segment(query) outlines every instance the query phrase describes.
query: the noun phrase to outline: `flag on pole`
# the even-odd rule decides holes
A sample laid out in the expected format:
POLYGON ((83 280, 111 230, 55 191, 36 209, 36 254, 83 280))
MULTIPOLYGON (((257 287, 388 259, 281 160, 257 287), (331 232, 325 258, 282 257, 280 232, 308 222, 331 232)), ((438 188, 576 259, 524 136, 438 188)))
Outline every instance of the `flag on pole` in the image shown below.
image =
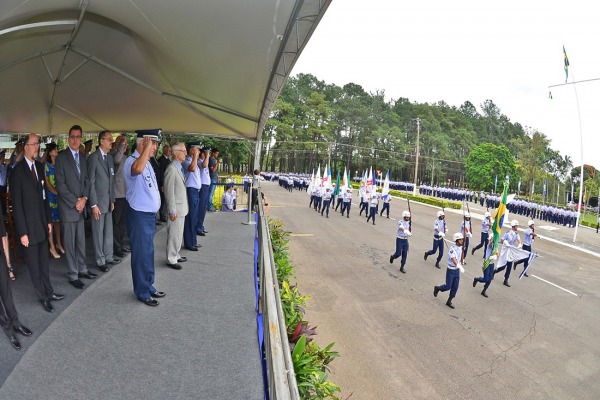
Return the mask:
POLYGON ((336 197, 340 194, 340 183, 341 185, 340 178, 340 172, 338 169, 337 173, 336 186, 334 191, 333 192, 333 196, 336 197))
POLYGON ((382 190, 382 199, 387 199, 389 196, 389 171, 387 171, 382 190))
POLYGON ((535 181, 533 181, 532 186, 532 194, 535 194, 535 181))
MULTIPOLYGON (((506 206, 507 204, 508 192, 509 180, 508 175, 504 182, 504 186, 500 204, 496 210, 493 216, 492 233, 493 231, 493 243, 494 243, 491 254, 496 254, 498 247, 499 240, 501 235, 501 231, 507 210, 506 206)), ((487 268, 491 262, 491 258, 487 258, 484 262, 483 267, 483 271, 487 268)))
POLYGON ((321 185, 323 188, 331 188, 330 176, 330 170, 327 164, 324 168, 324 172, 322 180, 321 185))
POLYGON ((553 99, 551 91, 549 91, 549 99, 553 99))
POLYGON ((568 80, 568 72, 569 62, 566 51, 564 46, 563 45, 564 63, 564 68, 566 77, 565 82, 565 84, 568 80))
POLYGON ((518 187, 518 193, 520 193, 521 183, 521 178, 519 178, 518 187))
POLYGON ((546 196, 547 192, 547 182, 548 181, 544 180, 543 189, 543 196, 546 196))
POLYGON ((348 183, 346 175, 347 171, 345 166, 344 174, 342 178, 342 187, 343 189, 347 189, 348 187, 348 183))

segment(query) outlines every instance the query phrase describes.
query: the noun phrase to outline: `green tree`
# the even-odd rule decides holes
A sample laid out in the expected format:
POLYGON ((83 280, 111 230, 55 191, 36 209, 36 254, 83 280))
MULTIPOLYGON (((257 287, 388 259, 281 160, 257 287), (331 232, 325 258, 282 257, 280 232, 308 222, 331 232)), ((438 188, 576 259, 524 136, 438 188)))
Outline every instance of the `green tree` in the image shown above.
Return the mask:
POLYGON ((515 177, 516 171, 516 167, 514 158, 506 146, 499 146, 489 143, 484 143, 474 148, 470 153, 465 162, 466 177, 469 182, 469 187, 487 190, 493 190, 496 176, 500 180, 507 175, 515 177))

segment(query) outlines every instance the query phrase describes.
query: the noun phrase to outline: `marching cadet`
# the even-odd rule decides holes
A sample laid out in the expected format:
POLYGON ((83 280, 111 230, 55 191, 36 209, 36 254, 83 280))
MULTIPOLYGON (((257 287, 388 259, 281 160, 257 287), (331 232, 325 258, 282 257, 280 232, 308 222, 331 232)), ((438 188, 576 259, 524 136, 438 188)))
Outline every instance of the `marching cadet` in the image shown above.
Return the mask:
MULTIPOLYGON (((506 233, 500 240, 501 243, 504 243, 505 241, 511 245, 517 247, 521 244, 520 239, 518 233, 518 221, 515 219, 511 221, 511 230, 506 233)), ((500 271, 505 270, 504 282, 503 283, 505 286, 510 287, 508 281, 512 267, 512 262, 507 262, 507 264, 498 268, 494 273, 502 272, 500 271)))
POLYGON ((484 283, 484 287, 481 293, 481 295, 487 298, 488 296, 486 292, 492 281, 494 276, 494 262, 498 257, 499 252, 497 248, 496 253, 492 255, 493 248, 494 244, 493 241, 489 241, 486 245, 484 253, 485 255, 484 259, 490 259, 490 263, 484 270, 484 274, 482 277, 478 277, 474 278, 473 283, 474 288, 478 282, 484 283))
POLYGON ((386 212, 387 210, 386 216, 389 220, 390 208, 390 203, 392 199, 392 197, 389 193, 386 195, 382 196, 383 204, 382 209, 380 213, 380 216, 382 216, 385 210, 386 212))
POLYGON ((486 211, 483 221, 482 220, 481 239, 480 243, 472 249, 472 254, 473 256, 475 251, 482 247, 484 248, 484 259, 486 258, 485 254, 489 240, 489 231, 492 225, 491 218, 491 214, 486 211))
POLYGON ((464 216, 463 221, 461 224, 461 232, 463 235, 465 242, 465 244, 464 249, 465 253, 463 257, 463 264, 466 265, 466 254, 467 256, 470 241, 469 238, 472 237, 471 217, 469 213, 467 212, 464 216))
POLYGON ((369 219, 372 219, 372 224, 375 225, 375 216, 377 213, 377 211, 379 200, 377 192, 376 192, 371 196, 370 203, 369 214, 367 218, 367 222, 369 222, 369 219))
POLYGON ((434 228, 433 249, 425 252, 424 256, 424 260, 427 260, 427 257, 436 253, 439 248, 439 253, 436 262, 435 266, 440 269, 439 263, 443 257, 444 249, 444 240, 445 234, 449 231, 446 227, 445 220, 445 215, 443 211, 437 211, 437 217, 438 219, 434 221, 434 228))
MULTIPOLYGON (((525 231, 524 235, 523 250, 527 250, 527 251, 531 252, 531 246, 537 235, 535 232, 535 222, 532 220, 528 220, 528 227, 525 231)), ((528 257, 514 263, 513 269, 516 269, 516 265, 523 263, 524 265, 525 277, 529 277, 526 272, 528 268, 529 262, 529 257, 528 257)))
POLYGON ((365 188, 360 188, 359 191, 359 197, 360 201, 359 206, 359 215, 362 215, 362 212, 365 211, 365 215, 368 219, 368 211, 369 199, 365 188))
POLYGON ((347 188, 347 189, 343 196, 343 200, 342 211, 341 215, 344 216, 344 212, 347 212, 347 218, 351 217, 350 216, 350 212, 352 201, 352 190, 351 188, 347 188))
POLYGON ((455 243, 449 250, 447 261, 448 265, 446 273, 446 279, 445 284, 438 286, 434 286, 433 296, 437 297, 438 293, 450 290, 450 295, 445 305, 453 309, 456 307, 452 304, 452 300, 456 295, 458 290, 460 277, 460 273, 464 273, 464 269, 460 261, 462 256, 462 248, 464 237, 461 232, 458 232, 453 235, 453 239, 455 243))
POLYGON ((332 197, 332 193, 331 193, 329 188, 325 188, 325 192, 323 195, 323 204, 321 212, 321 216, 323 216, 323 214, 326 210, 326 218, 329 218, 329 214, 330 204, 332 197))
POLYGON ((317 186, 316 188, 315 186, 315 195, 314 206, 314 210, 318 212, 321 212, 322 203, 323 191, 323 187, 321 187, 317 186))
POLYGON ((410 212, 405 210, 402 214, 403 219, 399 220, 397 226, 396 250, 394 254, 390 256, 389 263, 393 263, 394 259, 401 257, 401 263, 400 272, 405 273, 404 267, 406 262, 407 257, 409 248, 408 237, 412 236, 412 232, 410 230, 410 212))

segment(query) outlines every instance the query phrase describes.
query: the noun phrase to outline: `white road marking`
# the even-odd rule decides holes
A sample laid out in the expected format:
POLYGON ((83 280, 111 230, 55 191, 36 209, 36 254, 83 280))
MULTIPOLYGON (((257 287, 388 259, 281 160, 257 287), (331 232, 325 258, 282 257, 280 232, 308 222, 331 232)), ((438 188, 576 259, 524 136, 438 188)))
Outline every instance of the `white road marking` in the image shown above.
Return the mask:
POLYGON ((531 276, 542 281, 551 285, 562 290, 575 296, 579 296, 577 294, 562 287, 544 279, 532 274, 531 276))

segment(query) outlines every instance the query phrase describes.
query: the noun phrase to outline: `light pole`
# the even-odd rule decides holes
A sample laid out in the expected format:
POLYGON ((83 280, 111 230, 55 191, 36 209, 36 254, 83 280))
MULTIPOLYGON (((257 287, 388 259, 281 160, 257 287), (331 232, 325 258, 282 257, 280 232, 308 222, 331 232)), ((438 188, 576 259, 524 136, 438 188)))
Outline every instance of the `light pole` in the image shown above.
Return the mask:
POLYGON ((417 177, 418 170, 419 156, 419 152, 420 130, 421 120, 420 118, 416 118, 412 121, 415 121, 417 125, 417 131, 416 152, 416 161, 415 166, 414 181, 413 192, 413 196, 416 196, 417 192, 417 182, 418 176, 417 177))

